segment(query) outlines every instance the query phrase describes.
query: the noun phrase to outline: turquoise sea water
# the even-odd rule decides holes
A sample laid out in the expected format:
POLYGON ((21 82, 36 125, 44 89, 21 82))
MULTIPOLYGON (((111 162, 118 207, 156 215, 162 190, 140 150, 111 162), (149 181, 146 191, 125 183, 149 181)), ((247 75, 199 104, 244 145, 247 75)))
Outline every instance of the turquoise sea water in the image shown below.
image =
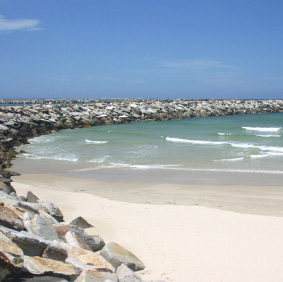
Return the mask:
POLYGON ((278 114, 266 114, 214 117, 158 122, 146 122, 116 125, 100 126, 89 128, 70 130, 63 130, 51 135, 37 137, 30 140, 30 144, 19 147, 28 153, 20 155, 24 158, 50 160, 61 163, 62 170, 65 166, 72 171, 80 171, 107 168, 123 168, 146 169, 156 168, 163 169, 235 171, 241 171, 283 173, 283 113, 278 114))

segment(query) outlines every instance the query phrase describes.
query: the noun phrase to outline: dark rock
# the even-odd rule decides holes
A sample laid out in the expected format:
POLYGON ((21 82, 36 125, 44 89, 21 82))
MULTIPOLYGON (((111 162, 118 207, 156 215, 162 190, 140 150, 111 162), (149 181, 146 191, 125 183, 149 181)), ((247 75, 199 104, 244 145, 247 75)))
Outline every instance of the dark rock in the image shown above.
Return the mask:
POLYGON ((52 276, 41 276, 26 274, 25 272, 25 275, 21 275, 15 278, 7 278, 2 282, 67 282, 69 281, 63 278, 60 278, 52 276), (30 277, 25 277, 28 276, 30 277))
POLYGON ((78 217, 72 221, 71 220, 70 225, 74 225, 81 228, 85 229, 87 228, 94 227, 94 226, 90 224, 83 218, 79 216, 80 217, 78 217))

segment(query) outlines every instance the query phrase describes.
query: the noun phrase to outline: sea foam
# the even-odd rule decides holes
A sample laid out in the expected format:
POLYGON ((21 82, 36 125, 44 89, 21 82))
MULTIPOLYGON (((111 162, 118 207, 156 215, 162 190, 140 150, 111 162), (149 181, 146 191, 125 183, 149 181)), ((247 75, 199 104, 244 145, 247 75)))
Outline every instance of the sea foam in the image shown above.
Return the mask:
POLYGON ((280 127, 242 127, 243 129, 251 131, 255 131, 270 132, 277 132, 282 128, 280 127))
POLYGON ((109 142, 107 141, 97 141, 85 139, 85 142, 88 144, 105 144, 109 142))
POLYGON ((195 140, 185 139, 176 138, 166 137, 166 140, 171 142, 186 143, 195 144, 212 145, 220 145, 227 144, 227 142, 210 141, 195 140))

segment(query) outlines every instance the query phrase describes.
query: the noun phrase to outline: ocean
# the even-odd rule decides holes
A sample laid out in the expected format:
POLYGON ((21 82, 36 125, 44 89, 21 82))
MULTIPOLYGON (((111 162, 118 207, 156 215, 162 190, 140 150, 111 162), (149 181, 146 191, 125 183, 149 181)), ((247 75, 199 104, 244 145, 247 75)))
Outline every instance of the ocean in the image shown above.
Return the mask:
MULTIPOLYGON (((20 146, 18 149, 26 152, 18 155, 18 159, 33 160, 40 160, 58 172, 66 172, 93 171, 117 168, 121 169, 146 170, 154 169, 167 170, 215 171, 283 174, 283 113, 276 113, 272 114, 262 114, 196 118, 157 122, 139 122, 127 124, 100 126, 89 128, 63 130, 53 134, 40 136, 29 140, 30 144, 20 146)), ((33 165, 33 170, 38 168, 33 165)))

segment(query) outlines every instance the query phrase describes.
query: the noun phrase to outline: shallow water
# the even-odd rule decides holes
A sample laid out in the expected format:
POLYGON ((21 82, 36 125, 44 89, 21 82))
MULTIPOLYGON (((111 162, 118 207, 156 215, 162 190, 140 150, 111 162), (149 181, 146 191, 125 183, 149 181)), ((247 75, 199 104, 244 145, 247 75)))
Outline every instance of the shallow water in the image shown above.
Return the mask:
POLYGON ((166 169, 192 170, 231 171, 283 174, 283 113, 278 114, 264 114, 233 116, 198 118, 191 119, 159 122, 146 122, 127 124, 100 126, 89 128, 70 130, 63 130, 51 135, 37 137, 30 140, 30 144, 19 147, 28 153, 20 155, 21 158, 52 161, 58 173, 58 166, 61 170, 82 171, 105 168, 166 169))

